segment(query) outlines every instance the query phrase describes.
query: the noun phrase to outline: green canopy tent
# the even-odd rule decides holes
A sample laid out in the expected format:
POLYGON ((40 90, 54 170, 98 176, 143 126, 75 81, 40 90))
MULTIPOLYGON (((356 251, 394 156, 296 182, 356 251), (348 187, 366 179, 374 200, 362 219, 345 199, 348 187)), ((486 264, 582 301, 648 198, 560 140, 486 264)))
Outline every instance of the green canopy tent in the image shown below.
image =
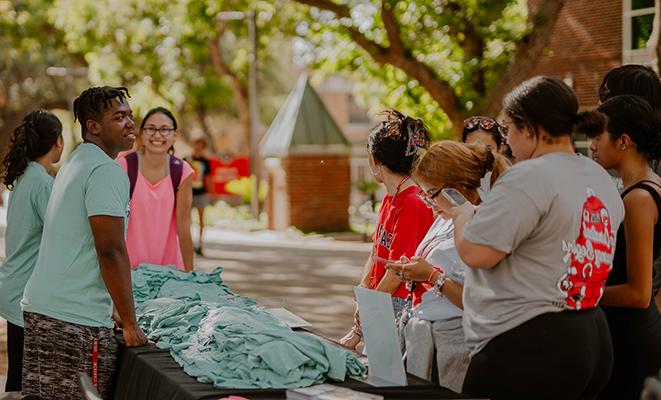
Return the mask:
POLYGON ((270 229, 282 229, 292 225, 303 230, 328 231, 342 231, 349 228, 348 213, 351 186, 350 173, 350 144, 327 109, 319 96, 310 84, 308 76, 304 75, 299 80, 267 131, 260 145, 260 155, 267 158, 265 165, 268 171, 269 193, 266 201, 270 229))
POLYGON ((319 96, 309 83, 308 75, 303 75, 299 80, 267 131, 260 145, 260 153, 265 157, 283 157, 290 154, 313 153, 322 153, 342 154, 350 152, 350 144, 330 114, 319 96))

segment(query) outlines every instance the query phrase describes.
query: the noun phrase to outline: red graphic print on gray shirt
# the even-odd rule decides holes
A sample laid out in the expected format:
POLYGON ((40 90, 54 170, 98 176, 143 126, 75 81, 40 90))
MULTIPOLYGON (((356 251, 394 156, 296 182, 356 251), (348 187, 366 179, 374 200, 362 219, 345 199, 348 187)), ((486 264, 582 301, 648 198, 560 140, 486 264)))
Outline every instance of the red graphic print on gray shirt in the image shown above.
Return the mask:
POLYGON ((567 253, 562 261, 569 264, 566 274, 558 281, 558 288, 566 295, 565 304, 566 308, 578 310, 595 307, 603 295, 605 284, 611 270, 615 248, 615 236, 612 230, 611 219, 606 208, 601 200, 597 197, 592 189, 587 188, 587 198, 582 208, 581 225, 578 238, 573 242, 562 242, 563 252, 567 253))

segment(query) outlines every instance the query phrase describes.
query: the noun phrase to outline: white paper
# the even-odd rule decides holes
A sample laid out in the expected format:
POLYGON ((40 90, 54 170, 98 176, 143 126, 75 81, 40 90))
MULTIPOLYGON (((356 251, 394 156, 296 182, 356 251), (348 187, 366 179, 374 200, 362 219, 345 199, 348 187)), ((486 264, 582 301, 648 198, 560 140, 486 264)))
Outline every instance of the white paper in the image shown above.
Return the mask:
POLYGON ((355 292, 360 312, 360 318, 369 365, 367 382, 377 386, 407 386, 406 375, 395 321, 395 317, 390 294, 364 288, 356 287, 355 292))
POLYGON ((266 308, 270 313, 280 321, 288 326, 288 327, 293 328, 311 327, 312 324, 293 313, 284 308, 266 308))

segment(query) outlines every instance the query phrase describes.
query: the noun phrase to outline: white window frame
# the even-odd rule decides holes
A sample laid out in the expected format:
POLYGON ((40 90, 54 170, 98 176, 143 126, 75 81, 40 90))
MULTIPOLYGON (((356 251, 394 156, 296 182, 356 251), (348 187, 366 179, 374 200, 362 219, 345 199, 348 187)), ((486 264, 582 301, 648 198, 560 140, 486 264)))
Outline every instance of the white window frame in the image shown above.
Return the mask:
POLYGON ((591 157, 592 153, 590 149, 590 141, 589 139, 587 140, 580 140, 574 141, 574 145, 577 151, 583 149, 587 151, 587 155, 591 157))
POLYGON ((649 64, 652 60, 652 55, 648 48, 638 49, 632 49, 631 43, 632 39, 632 18, 639 16, 651 14, 655 13, 655 6, 636 10, 632 10, 632 0, 623 0, 623 25, 622 60, 623 64, 629 64, 633 63, 640 64, 649 64))

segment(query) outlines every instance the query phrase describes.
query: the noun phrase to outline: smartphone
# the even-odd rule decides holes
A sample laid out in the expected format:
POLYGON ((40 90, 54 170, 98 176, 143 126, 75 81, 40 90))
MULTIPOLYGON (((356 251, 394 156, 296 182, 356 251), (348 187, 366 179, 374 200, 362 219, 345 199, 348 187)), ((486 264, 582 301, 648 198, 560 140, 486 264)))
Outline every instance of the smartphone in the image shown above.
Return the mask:
POLYGON ((452 188, 445 188, 441 190, 441 195, 443 195, 449 202, 455 206, 459 206, 467 202, 466 198, 457 190, 452 188))

